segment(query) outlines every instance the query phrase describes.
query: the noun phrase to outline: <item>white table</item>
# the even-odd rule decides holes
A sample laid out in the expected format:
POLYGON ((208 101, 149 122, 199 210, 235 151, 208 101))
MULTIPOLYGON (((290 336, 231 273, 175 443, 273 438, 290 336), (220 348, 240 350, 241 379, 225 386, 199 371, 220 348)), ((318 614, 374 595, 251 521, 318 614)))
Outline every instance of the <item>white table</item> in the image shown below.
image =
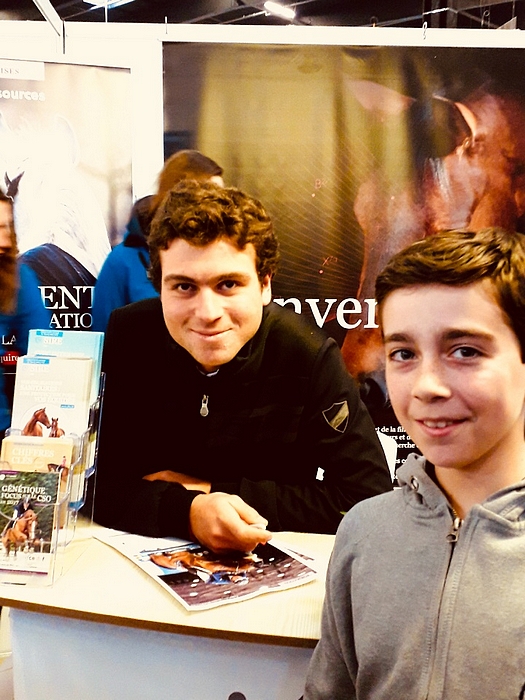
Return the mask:
POLYGON ((164 698, 186 700, 244 700, 297 700, 302 694, 307 665, 319 636, 326 566, 335 538, 331 536, 279 532, 279 539, 314 556, 320 571, 318 580, 296 588, 205 611, 187 612, 170 595, 125 557, 91 537, 98 525, 77 527, 76 539, 67 547, 65 573, 50 587, 0 585, 0 604, 10 607, 15 700, 144 700, 164 698))

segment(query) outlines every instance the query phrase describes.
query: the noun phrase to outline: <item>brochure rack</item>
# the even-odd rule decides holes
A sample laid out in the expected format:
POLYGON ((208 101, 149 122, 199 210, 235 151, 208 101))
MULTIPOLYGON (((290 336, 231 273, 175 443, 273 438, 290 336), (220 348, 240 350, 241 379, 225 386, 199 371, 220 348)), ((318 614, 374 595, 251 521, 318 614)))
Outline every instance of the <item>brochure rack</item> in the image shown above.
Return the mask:
POLYGON ((0 540, 0 584, 14 584, 36 586, 51 585, 63 572, 65 549, 74 537, 79 510, 84 506, 83 515, 91 524, 93 504, 85 507, 88 488, 94 488, 98 442, 98 435, 104 386, 104 377, 102 373, 98 395, 91 407, 87 429, 80 435, 70 434, 55 438, 22 435, 20 429, 11 428, 6 431, 7 443, 11 448, 12 461, 0 461, 0 529, 0 540), (13 508, 25 493, 32 497, 38 521, 38 498, 53 472, 55 472, 55 491, 50 490, 46 495, 47 505, 52 512, 45 515, 45 521, 52 524, 43 537, 37 526, 16 549, 9 549, 4 543, 5 533, 12 520, 13 508), (60 464, 60 458, 53 459, 49 450, 50 440, 56 448, 57 455, 71 453, 71 457, 66 466, 60 464), (36 455, 34 469, 19 466, 23 458, 16 455, 36 455), (13 498, 2 500, 2 488, 13 490, 13 498), (11 480, 16 480, 16 486, 4 486, 11 480))

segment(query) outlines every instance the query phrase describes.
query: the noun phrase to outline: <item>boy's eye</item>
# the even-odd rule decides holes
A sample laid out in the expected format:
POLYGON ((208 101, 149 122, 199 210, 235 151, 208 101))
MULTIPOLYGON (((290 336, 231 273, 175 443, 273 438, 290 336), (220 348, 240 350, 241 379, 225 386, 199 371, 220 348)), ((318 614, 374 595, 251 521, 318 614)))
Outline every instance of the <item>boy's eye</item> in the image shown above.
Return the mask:
POLYGON ((461 346, 453 350, 452 355, 460 359, 468 359, 478 357, 481 355, 480 351, 470 346, 461 346))
POLYGON ((398 362, 405 362, 410 360, 414 358, 414 354, 411 350, 404 348, 400 348, 402 349, 397 349, 392 351, 388 353, 388 357, 391 361, 398 362))

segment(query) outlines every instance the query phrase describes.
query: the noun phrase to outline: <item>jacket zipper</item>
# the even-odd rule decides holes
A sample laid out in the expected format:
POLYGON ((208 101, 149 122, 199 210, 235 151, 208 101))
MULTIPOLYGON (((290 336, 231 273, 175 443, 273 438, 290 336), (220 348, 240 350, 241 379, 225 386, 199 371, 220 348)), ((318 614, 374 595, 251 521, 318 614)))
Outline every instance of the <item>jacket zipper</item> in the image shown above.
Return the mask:
MULTIPOLYGON (((458 539, 459 533, 460 528, 462 524, 462 521, 453 510, 453 522, 451 527, 447 536, 447 541, 453 545, 451 550, 450 559, 452 556, 454 546, 458 539)), ((450 567, 450 560, 449 565, 450 567)))
MULTIPOLYGON (((463 522, 463 521, 452 508, 452 516, 453 520, 448 533, 446 536, 446 540, 450 543, 450 548, 449 557, 445 574, 442 585, 441 594, 441 599, 438 610, 438 616, 436 622, 436 635, 434 639, 434 643, 437 643, 437 630, 441 616, 441 611, 446 582, 448 578, 455 547, 459 537, 459 532, 463 522)), ((432 668, 429 678, 429 685, 426 697, 428 699, 433 686, 434 668, 432 668)), ((437 652, 437 648, 434 653, 433 667, 436 662, 435 655, 437 652)))
POLYGON ((200 410, 200 414, 203 418, 204 417, 208 416, 209 412, 208 404, 209 396, 205 394, 204 394, 202 398, 202 400, 200 410))

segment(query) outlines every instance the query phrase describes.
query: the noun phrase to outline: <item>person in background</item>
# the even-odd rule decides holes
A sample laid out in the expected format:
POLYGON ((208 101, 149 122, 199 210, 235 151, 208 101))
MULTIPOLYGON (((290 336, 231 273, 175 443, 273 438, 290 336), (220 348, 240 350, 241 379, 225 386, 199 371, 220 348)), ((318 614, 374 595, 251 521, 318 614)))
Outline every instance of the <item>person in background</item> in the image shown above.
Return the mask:
POLYGON ((223 186, 222 176, 223 170, 216 162, 196 150, 181 150, 172 155, 166 162, 159 176, 157 193, 137 200, 132 209, 131 215, 123 241, 114 247, 106 259, 95 284, 94 294, 92 331, 105 331, 110 314, 114 309, 158 294, 147 275, 149 264, 148 237, 150 224, 155 211, 168 191, 177 183, 185 179, 192 179, 201 182, 211 181, 223 186))
POLYGON ((25 354, 27 350, 29 330, 33 328, 48 329, 50 322, 50 314, 44 307, 36 276, 29 266, 17 261, 17 247, 13 219, 13 202, 0 189, 0 363, 0 443, 10 423, 12 394, 14 379, 14 374, 6 374, 6 355, 12 363, 14 357, 25 354))
POLYGON ((401 488, 359 504, 345 516, 337 534, 327 578, 321 637, 312 657, 303 700, 415 700, 419 698, 451 700, 522 700, 525 695, 525 437, 525 237, 495 228, 478 232, 451 232, 428 237, 395 255, 376 279, 376 295, 386 357, 386 378, 390 399, 398 419, 424 456, 412 455, 396 473, 401 488))
POLYGON ((160 296, 114 310, 107 329, 103 360, 106 382, 98 457, 94 518, 99 524, 149 536, 173 536, 196 540, 214 551, 234 550, 249 551, 272 536, 268 529, 334 533, 344 513, 360 500, 393 488, 385 458, 369 414, 359 397, 359 391, 344 365, 337 343, 293 312, 271 302, 271 281, 278 263, 278 246, 271 219, 259 201, 234 188, 184 181, 171 190, 157 210, 150 232, 151 276, 160 296), (136 350, 139 337, 151 361, 146 372, 139 371, 136 350))

